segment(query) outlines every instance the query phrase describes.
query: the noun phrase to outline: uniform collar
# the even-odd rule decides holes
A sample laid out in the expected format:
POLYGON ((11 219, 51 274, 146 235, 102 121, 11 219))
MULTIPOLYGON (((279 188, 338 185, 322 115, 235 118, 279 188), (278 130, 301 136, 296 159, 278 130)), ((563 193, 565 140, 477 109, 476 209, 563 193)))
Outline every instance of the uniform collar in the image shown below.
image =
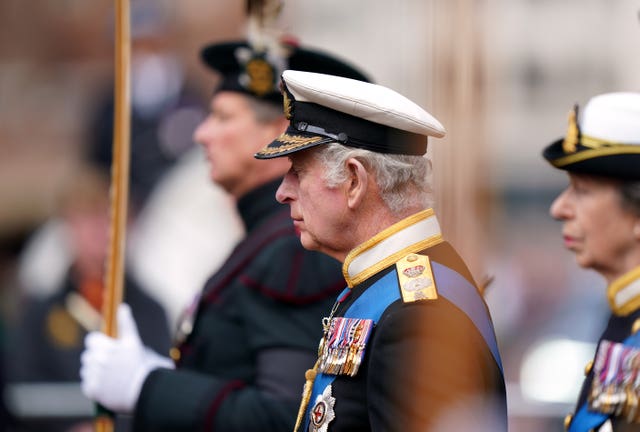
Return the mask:
POLYGON ((248 232, 254 229, 269 215, 283 208, 281 204, 276 201, 275 196, 276 191, 281 183, 281 179, 277 179, 260 186, 252 190, 239 199, 237 203, 237 207, 245 227, 248 232))
POLYGON ((388 267, 409 253, 415 253, 433 246, 443 241, 439 225, 433 209, 427 209, 402 220, 387 228, 352 250, 347 256, 343 265, 343 274, 349 287, 357 285, 384 269, 388 267))
POLYGON ((610 306, 614 314, 621 316, 627 315, 640 308, 640 267, 637 267, 615 280, 607 287, 607 295, 610 306))

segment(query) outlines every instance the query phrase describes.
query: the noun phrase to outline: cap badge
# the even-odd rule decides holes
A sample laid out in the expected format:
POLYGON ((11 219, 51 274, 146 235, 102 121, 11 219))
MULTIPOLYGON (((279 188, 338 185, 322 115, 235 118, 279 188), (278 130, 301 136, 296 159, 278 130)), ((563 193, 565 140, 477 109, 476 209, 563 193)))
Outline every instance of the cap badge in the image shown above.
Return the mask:
POLYGON ((243 47, 239 47, 235 52, 236 59, 243 69, 238 79, 240 85, 257 96, 261 97, 277 90, 275 83, 277 75, 276 68, 267 52, 257 52, 249 48, 243 47))
POLYGON ((283 89, 282 93, 283 97, 283 108, 284 114, 286 119, 289 120, 292 118, 292 108, 291 99, 290 99, 287 91, 283 89))
POLYGON ((564 140, 562 144, 562 147, 565 154, 576 153, 577 145, 580 139, 580 131, 579 127, 577 123, 578 111, 578 105, 574 105, 574 109, 570 111, 569 116, 569 120, 568 129, 564 140))
POLYGON ((273 91, 274 89, 274 71, 271 65, 265 60, 263 58, 257 57, 248 61, 245 67, 247 75, 249 79, 247 86, 249 90, 250 90, 259 96, 263 96, 273 91))

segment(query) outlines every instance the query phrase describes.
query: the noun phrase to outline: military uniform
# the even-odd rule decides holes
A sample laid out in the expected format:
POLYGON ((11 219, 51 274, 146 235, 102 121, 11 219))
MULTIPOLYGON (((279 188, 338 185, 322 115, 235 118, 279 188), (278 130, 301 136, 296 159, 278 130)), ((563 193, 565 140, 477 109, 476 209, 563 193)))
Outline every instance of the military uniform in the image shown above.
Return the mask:
POLYGON ((625 431, 638 430, 640 417, 638 409, 638 398, 628 397, 629 390, 638 393, 640 386, 632 379, 638 372, 640 360, 634 360, 635 356, 640 356, 640 306, 637 291, 640 284, 640 268, 637 268, 622 278, 629 278, 623 283, 614 283, 608 287, 608 298, 610 299, 612 312, 606 327, 599 340, 596 355, 592 361, 588 363, 585 369, 585 378, 575 412, 565 418, 565 427, 571 431, 625 431), (615 298, 626 298, 626 300, 616 302, 615 298), (607 375, 613 379, 607 380, 607 375), (613 361, 616 357, 620 361, 613 361))
POLYGON ((397 223, 352 252, 343 264, 349 288, 340 295, 332 317, 325 320, 326 330, 315 371, 315 379, 304 417, 303 431, 424 431, 450 424, 457 417, 468 415, 464 424, 476 426, 474 430, 507 431, 504 378, 488 311, 466 266, 452 247, 442 239, 433 210, 427 210, 397 223), (362 320, 371 322, 368 335, 352 337, 354 331, 361 334, 362 320))
MULTIPOLYGON (((585 369, 585 378, 575 411, 565 418, 565 429, 571 432, 608 431, 622 432, 640 429, 639 401, 640 385, 640 333, 640 267, 636 267, 611 282, 606 291, 612 313, 606 328, 600 338, 594 358, 585 369)), ((547 146, 542 155, 552 166, 570 173, 612 180, 622 185, 640 183, 640 116, 640 94, 636 92, 618 92, 598 95, 590 99, 580 116, 577 104, 569 114, 569 123, 566 135, 547 146)), ((629 204, 635 202, 631 198, 627 203, 622 197, 622 189, 619 189, 621 205, 631 214, 638 213, 629 204)), ((634 230, 628 234, 630 240, 640 237, 634 230)), ((623 264, 620 268, 638 263, 632 260, 623 264)))
POLYGON ((412 101, 388 88, 329 75, 289 70, 283 73, 284 113, 290 121, 287 131, 255 155, 262 160, 290 155, 293 165, 279 192, 279 201, 291 204, 292 214, 302 214, 303 238, 307 235, 321 237, 314 230, 328 230, 304 217, 306 211, 316 207, 314 192, 331 196, 334 187, 310 188, 311 183, 332 179, 333 164, 340 164, 347 180, 339 180, 336 189, 350 197, 329 216, 355 231, 351 241, 336 246, 335 239, 328 235, 318 241, 320 250, 328 250, 343 261, 343 270, 348 286, 339 296, 330 313, 322 321, 323 333, 314 367, 308 371, 295 430, 319 432, 358 431, 507 431, 505 386, 500 357, 489 312, 465 264, 452 247, 444 242, 433 209, 425 209, 402 219, 397 215, 422 206, 428 186, 409 176, 425 175, 426 165, 422 159, 427 149, 427 137, 445 136, 444 127, 434 117, 412 101), (400 164, 389 156, 384 163, 365 153, 362 162, 352 153, 336 157, 321 153, 292 154, 324 145, 340 145, 388 155, 419 156, 402 160, 403 168, 393 167, 400 181, 391 186, 384 169, 369 169, 368 165, 400 164), (406 200, 389 204, 392 193, 406 200), (357 223, 370 225, 369 230, 357 231, 357 223), (343 213, 356 218, 353 224, 345 218, 343 213))
MULTIPOLYGON (((338 262, 331 258, 302 249, 286 208, 280 205, 273 199, 278 182, 272 182, 253 191, 239 200, 238 207, 247 229, 247 236, 235 249, 226 263, 208 282, 200 297, 192 324, 193 329, 179 346, 179 357, 176 370, 158 369, 152 372, 146 380, 136 407, 134 423, 136 431, 222 430, 227 431, 280 431, 292 429, 305 369, 313 364, 321 331, 316 324, 331 305, 336 293, 345 286, 338 262)), ((186 331, 191 325, 188 320, 182 326, 186 331)))

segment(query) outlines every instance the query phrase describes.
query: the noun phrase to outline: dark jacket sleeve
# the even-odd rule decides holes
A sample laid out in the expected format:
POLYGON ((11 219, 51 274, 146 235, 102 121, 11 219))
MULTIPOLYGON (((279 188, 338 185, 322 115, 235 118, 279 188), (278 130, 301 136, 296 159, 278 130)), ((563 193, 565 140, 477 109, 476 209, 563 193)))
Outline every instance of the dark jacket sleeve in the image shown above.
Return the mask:
POLYGON ((136 431, 178 431, 211 430, 235 432, 292 430, 295 420, 306 369, 313 366, 321 333, 321 317, 328 313, 336 295, 344 285, 338 262, 319 254, 303 250, 295 236, 285 236, 264 247, 232 284, 233 295, 223 296, 228 303, 223 307, 234 312, 228 316, 236 324, 237 333, 220 334, 215 328, 209 329, 211 337, 205 341, 215 357, 224 357, 226 351, 239 344, 251 351, 252 363, 245 365, 232 365, 212 373, 196 369, 158 370, 152 373, 145 382, 136 410, 136 431), (249 372, 239 379, 228 372, 231 367, 244 366, 249 372))
POLYGON ((432 301, 404 304, 400 301, 393 304, 387 311, 378 325, 373 341, 369 378, 371 426, 375 431, 475 430, 482 431, 502 431, 500 412, 493 416, 489 414, 499 402, 490 397, 501 384, 501 375, 481 336, 471 321, 456 307, 447 300, 442 298, 432 301), (415 423, 399 424, 400 419, 414 419, 415 423))

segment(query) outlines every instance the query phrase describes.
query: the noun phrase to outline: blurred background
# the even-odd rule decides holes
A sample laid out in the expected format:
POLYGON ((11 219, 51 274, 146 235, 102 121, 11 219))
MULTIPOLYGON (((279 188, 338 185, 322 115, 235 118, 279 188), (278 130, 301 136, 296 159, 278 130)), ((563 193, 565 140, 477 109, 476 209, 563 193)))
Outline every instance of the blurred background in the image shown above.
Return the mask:
MULTIPOLYGON (((331 51, 364 68, 376 82, 391 87, 424 106, 446 125, 447 138, 430 142, 439 217, 445 234, 468 260, 477 279, 493 280, 485 293, 493 315, 507 378, 511 432, 562 430, 562 419, 573 407, 583 375, 608 312, 603 281, 593 273, 578 269, 569 253, 563 250, 559 224, 548 216, 548 206, 566 183, 566 176, 548 166, 539 155, 545 145, 564 134, 568 113, 574 102, 583 105, 594 94, 620 90, 640 90, 640 0, 395 0, 286 1, 280 26, 307 46, 331 51)), ((78 392, 76 362, 82 333, 95 327, 105 242, 105 203, 91 197, 105 196, 103 180, 109 173, 113 100, 113 2, 109 0, 41 0, 35 3, 18 0, 0 0, 0 338, 4 355, 0 371, 5 387, 0 422, 6 430, 85 431, 92 407, 78 392)), ((205 43, 243 37, 245 33, 244 0, 132 1, 132 144, 130 228, 128 232, 127 293, 140 304, 140 318, 153 328, 146 342, 162 349, 168 343, 156 334, 172 334, 177 316, 241 236, 241 226, 226 196, 208 182, 206 162, 190 135, 203 114, 216 79, 200 64, 198 52, 205 43)))

